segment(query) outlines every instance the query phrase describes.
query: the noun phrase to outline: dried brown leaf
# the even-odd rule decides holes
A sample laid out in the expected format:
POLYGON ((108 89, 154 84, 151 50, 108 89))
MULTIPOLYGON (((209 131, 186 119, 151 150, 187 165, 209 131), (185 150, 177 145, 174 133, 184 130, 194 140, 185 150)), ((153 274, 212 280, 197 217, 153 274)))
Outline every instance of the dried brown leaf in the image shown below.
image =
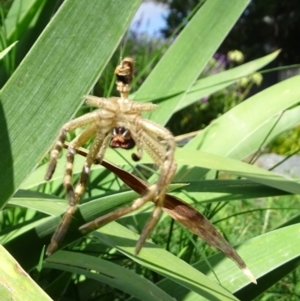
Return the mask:
MULTIPOLYGON (((226 256, 234 261, 240 268, 243 272, 253 283, 257 283, 255 278, 250 271, 243 260, 235 250, 217 230, 207 218, 191 206, 180 199, 174 196, 167 194, 164 201, 163 210, 172 217, 172 218, 180 223, 192 232, 200 237, 212 246, 221 250, 226 256)), ((148 188, 149 184, 138 177, 124 170, 113 164, 103 160, 101 164, 103 166, 112 172, 122 180, 127 185, 133 190, 139 194, 141 194, 148 188)), ((83 156, 86 156, 86 152, 82 150, 77 150, 77 153, 83 156)))

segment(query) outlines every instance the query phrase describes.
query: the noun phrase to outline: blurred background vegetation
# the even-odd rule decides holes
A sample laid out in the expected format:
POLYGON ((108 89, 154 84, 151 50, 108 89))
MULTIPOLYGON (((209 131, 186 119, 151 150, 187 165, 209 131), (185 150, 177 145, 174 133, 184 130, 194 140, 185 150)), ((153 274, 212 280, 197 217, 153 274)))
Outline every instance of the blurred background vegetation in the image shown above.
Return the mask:
MULTIPOLYGON (((212 61, 208 72, 219 72, 242 62, 246 62, 265 55, 278 49, 282 50, 281 55, 265 69, 279 68, 274 71, 262 72, 263 80, 254 76, 242 80, 234 86, 213 95, 206 99, 200 100, 198 105, 194 105, 176 114, 168 124, 175 134, 193 131, 203 128, 215 118, 228 110, 249 96, 271 85, 296 74, 300 74, 300 45, 296 37, 300 37, 300 2, 296 0, 285 1, 273 0, 260 1, 252 0, 219 49, 212 61), (227 56, 232 49, 241 51, 241 57, 227 56), (291 66, 280 70, 281 66, 291 66), (200 124, 195 120, 202 120, 200 124)), ((168 14, 165 19, 167 24, 161 31, 162 36, 167 39, 178 33, 182 24, 190 17, 193 10, 201 1, 197 0, 184 1, 180 0, 156 0, 155 2, 166 5, 168 9, 168 14)), ((299 147, 300 126, 292 131, 284 134, 271 144, 267 152, 274 152, 287 155, 296 151, 299 147)))
MULTIPOLYGON (((286 78, 300 73, 300 45, 299 41, 300 33, 300 0, 283 1, 275 0, 269 0, 263 1, 253 0, 243 14, 210 62, 202 76, 206 76, 220 72, 268 54, 274 50, 281 49, 281 53, 275 61, 261 72, 241 79, 235 84, 224 90, 201 99, 195 104, 184 109, 177 113, 169 120, 167 127, 176 135, 181 135, 200 130, 209 125, 212 121, 252 95, 265 88, 286 78)), ((114 83, 113 71, 121 56, 134 56, 136 67, 136 74, 132 91, 139 87, 191 16, 193 12, 204 1, 190 0, 156 0, 156 4, 165 6, 167 13, 165 27, 161 29, 160 35, 154 36, 139 33, 138 22, 132 25, 130 30, 124 38, 120 47, 113 56, 95 87, 95 94, 105 96, 113 94, 115 90, 114 83)), ((208 207, 198 209, 206 212, 225 236, 230 236, 230 241, 238 241, 247 239, 261 233, 260 228, 256 227, 254 221, 262 220, 265 226, 264 230, 273 229, 291 218, 299 209, 299 199, 295 195, 257 200, 257 207, 253 210, 253 203, 242 202, 238 203, 233 203, 223 211, 217 210, 210 212, 208 207), (234 219, 243 212, 247 212, 254 210, 248 219, 234 219), (264 214, 272 207, 277 208, 274 214, 264 214), (243 232, 245 224, 249 225, 249 231, 243 232)), ((24 32, 18 31, 10 33, 1 32, 0 43, 3 49, 18 39, 18 47, 14 48, 3 60, 0 65, 0 88, 4 85, 30 49, 53 15, 63 1, 45 1, 45 5, 40 7, 41 11, 40 18, 31 23, 24 32)), ((300 300, 300 287, 299 283, 300 273, 298 269, 280 281, 256 300, 300 300)), ((271 152, 286 156, 299 152, 300 146, 300 125, 294 129, 281 135, 261 152, 266 153, 271 152)), ((99 296, 104 295, 112 300, 123 300, 127 297, 123 292, 117 291, 106 286, 100 287, 91 281, 90 285, 94 290, 95 299, 91 297, 85 300, 101 300, 99 296)), ((19 208, 9 209, 4 212, 4 219, 10 225, 26 217, 27 211, 19 208)), ((73 296, 80 292, 80 279, 74 276, 67 289, 63 300, 83 300, 73 296)), ((1 23, 5 18, 14 0, 1 0, 1 23)), ((158 242, 166 238, 162 234, 168 226, 162 222, 153 239, 158 242)), ((181 243, 172 247, 180 249, 188 248, 191 242, 188 238, 180 239, 181 243)), ((143 274, 156 282, 159 276, 146 270, 143 274)), ((32 273, 37 282, 51 276, 32 273)), ((192 255, 186 253, 184 259, 193 263, 192 255)), ((78 111, 77 116, 86 112, 89 108, 83 107, 78 111)), ((60 275, 60 272, 51 270, 42 272, 60 275)), ((206 255, 210 255, 212 251, 208 249, 206 255)), ((176 254, 181 250, 171 250, 176 254)), ((42 287, 46 283, 39 283, 42 287)), ((112 253, 111 257, 118 256, 112 253)), ((181 235, 181 229, 177 235, 181 235)), ((134 264, 128 261, 128 265, 134 264)))
MULTIPOLYGON (((246 98, 269 86, 289 77, 300 73, 300 68, 298 64, 300 60, 300 46, 296 37, 300 37, 300 2, 296 0, 283 1, 275 0, 260 1, 253 0, 233 28, 207 67, 202 77, 219 72, 263 56, 278 49, 282 49, 279 57, 260 73, 243 79, 239 82, 223 91, 199 100, 199 102, 175 114, 167 126, 176 135, 197 131, 203 128, 216 118, 227 111, 246 98)), ((119 50, 114 55, 106 70, 95 88, 96 94, 106 96, 111 94, 114 90, 114 81, 112 73, 119 60, 121 55, 131 55, 135 58, 137 76, 134 83, 138 88, 164 53, 164 51, 192 16, 194 11, 205 1, 193 0, 184 1, 180 0, 147 0, 143 2, 152 2, 163 6, 165 23, 156 35, 148 35, 147 30, 140 32, 140 24, 148 22, 149 15, 140 13, 140 19, 133 23, 119 50)), ((45 1, 45 5, 41 6, 41 17, 29 26, 25 32, 19 31, 9 33, 1 32, 0 41, 3 49, 17 39, 19 46, 12 50, 10 54, 6 56, 0 66, 0 88, 4 84, 22 60, 49 21, 54 12, 58 9, 63 1, 51 2, 45 1), (8 38, 4 37, 8 34, 8 38)), ((280 142, 282 138, 274 142, 267 151, 283 154, 291 154, 291 149, 295 150, 300 132, 300 128, 298 127, 287 136, 296 138, 285 140, 283 146, 280 142)), ((13 0, 1 0, 1 7, 2 21, 6 17, 13 0)))

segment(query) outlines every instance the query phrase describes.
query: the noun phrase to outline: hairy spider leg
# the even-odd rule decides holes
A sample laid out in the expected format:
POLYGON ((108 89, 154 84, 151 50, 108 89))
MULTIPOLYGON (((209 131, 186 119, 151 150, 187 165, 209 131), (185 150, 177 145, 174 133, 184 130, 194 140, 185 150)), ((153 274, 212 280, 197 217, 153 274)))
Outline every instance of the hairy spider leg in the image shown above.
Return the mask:
POLYGON ((167 188, 171 182, 175 174, 177 166, 174 160, 174 153, 176 146, 175 140, 172 134, 165 128, 149 120, 146 119, 141 121, 139 128, 142 128, 141 133, 141 137, 137 137, 143 141, 143 147, 157 165, 161 166, 160 173, 158 180, 156 183, 150 186, 155 192, 154 205, 155 206, 151 217, 145 226, 137 243, 135 251, 138 254, 144 243, 161 216, 163 204, 167 188), (155 138, 157 137, 165 140, 166 147, 163 147, 161 143, 155 138))
POLYGON ((66 137, 67 132, 70 132, 74 130, 79 127, 85 126, 92 122, 96 119, 98 115, 94 112, 93 112, 86 115, 82 116, 67 123, 61 128, 59 135, 54 147, 51 152, 50 155, 50 159, 47 171, 45 176, 45 180, 48 181, 51 179, 56 167, 58 157, 64 145, 64 144, 66 137))
POLYGON ((116 219, 139 209, 149 201, 154 199, 155 207, 151 217, 142 232, 136 246, 135 254, 138 254, 144 243, 154 226, 155 226, 161 215, 163 202, 166 194, 166 190, 172 179, 176 171, 176 165, 173 156, 176 145, 174 137, 167 129, 148 120, 144 119, 140 119, 137 126, 143 129, 142 134, 138 135, 135 135, 137 127, 130 125, 129 128, 136 143, 142 147, 141 141, 147 141, 143 145, 149 154, 158 166, 162 166, 160 175, 157 183, 152 185, 137 199, 130 206, 122 208, 98 218, 80 227, 79 230, 84 233, 92 229, 95 229, 116 219), (154 136, 164 139, 166 143, 166 149, 156 140, 154 136))
POLYGON ((115 112, 122 111, 122 113, 126 114, 127 112, 125 111, 131 111, 131 113, 148 112, 150 112, 156 110, 158 106, 155 104, 147 102, 141 103, 135 102, 126 98, 122 98, 114 97, 108 98, 108 99, 90 95, 86 95, 84 96, 85 100, 85 103, 90 106, 99 107, 106 109, 110 111, 115 112))
MULTIPOLYGON (((57 247, 63 240, 67 232, 73 216, 77 208, 80 198, 84 191, 91 167, 96 157, 101 162, 104 154, 109 142, 111 135, 110 133, 105 134, 101 132, 97 134, 95 139, 91 146, 87 157, 81 174, 80 179, 75 188, 74 198, 73 200, 69 199, 69 204, 67 209, 59 225, 53 235, 50 243, 45 254, 49 255, 56 251, 57 247)), ((73 163, 68 162, 70 172, 67 174, 71 175, 72 165, 73 163)), ((72 183, 68 184, 64 184, 72 186, 72 183)))
MULTIPOLYGON (((63 182, 66 192, 69 205, 59 225, 53 235, 50 243, 46 250, 46 254, 49 255, 56 251, 58 245, 62 242, 69 227, 73 215, 77 208, 80 197, 84 191, 88 177, 90 168, 94 161, 94 159, 102 148, 104 148, 105 142, 107 147, 111 135, 110 126, 104 133, 100 131, 97 132, 97 125, 95 122, 87 128, 73 140, 69 144, 67 155, 66 170, 63 182), (79 182, 76 186, 75 192, 72 183, 72 178, 74 158, 77 149, 88 141, 92 137, 97 134, 95 140, 92 144, 84 165, 79 182)), ((102 112, 98 111, 93 112, 73 120, 63 126, 58 140, 51 154, 52 161, 50 161, 46 177, 53 174, 56 164, 58 153, 57 148, 64 144, 66 133, 80 127, 99 119, 102 112)), ((106 152, 102 149, 102 153, 106 152)))

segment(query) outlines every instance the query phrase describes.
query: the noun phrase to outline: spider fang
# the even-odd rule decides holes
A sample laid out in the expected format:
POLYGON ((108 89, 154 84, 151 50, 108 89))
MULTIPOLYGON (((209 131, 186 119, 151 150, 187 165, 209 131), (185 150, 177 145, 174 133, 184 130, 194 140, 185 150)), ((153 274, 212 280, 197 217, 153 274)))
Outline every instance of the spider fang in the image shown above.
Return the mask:
POLYGON ((150 186, 129 206, 117 210, 100 217, 80 227, 79 231, 86 232, 98 228, 107 223, 134 211, 140 208, 150 200, 154 200, 154 209, 151 217, 142 232, 136 246, 135 253, 138 254, 148 236, 160 217, 167 188, 176 173, 176 163, 174 159, 174 152, 177 145, 171 132, 164 127, 142 117, 142 112, 153 111, 157 106, 151 103, 140 103, 128 99, 131 82, 133 78, 133 59, 125 58, 115 70, 117 89, 120 93, 120 97, 104 98, 89 95, 85 96, 86 103, 99 109, 67 122, 61 129, 56 143, 50 155, 50 160, 45 179, 50 180, 55 170, 57 159, 66 139, 66 134, 80 127, 84 127, 83 131, 68 144, 66 169, 63 182, 69 204, 65 214, 56 230, 46 251, 47 256, 55 252, 63 240, 71 223, 72 217, 77 208, 80 198, 84 192, 92 164, 96 162, 102 162, 107 147, 111 146, 129 149, 136 145, 137 153, 131 156, 136 162, 142 157, 144 149, 160 169, 158 181, 150 186), (76 150, 93 137, 95 138, 89 149, 79 181, 74 190, 72 182, 73 164, 76 150))
POLYGON ((131 132, 123 127, 113 128, 112 134, 113 136, 110 143, 110 147, 115 148, 121 148, 129 150, 133 148, 135 146, 135 142, 132 137, 131 132))

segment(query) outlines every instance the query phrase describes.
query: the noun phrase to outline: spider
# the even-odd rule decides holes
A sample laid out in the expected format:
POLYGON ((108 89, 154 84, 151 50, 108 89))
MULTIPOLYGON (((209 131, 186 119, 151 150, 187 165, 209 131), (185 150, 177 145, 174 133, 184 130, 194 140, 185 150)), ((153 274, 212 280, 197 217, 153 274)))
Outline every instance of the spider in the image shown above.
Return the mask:
POLYGON ((159 167, 160 173, 157 182, 149 186, 130 206, 119 209, 98 218, 80 227, 79 230, 84 233, 90 230, 96 229, 105 224, 140 208, 149 201, 153 200, 155 205, 151 217, 144 228, 136 245, 135 254, 139 253, 143 244, 160 217, 167 187, 171 183, 176 171, 176 163, 174 159, 174 154, 176 143, 172 133, 164 127, 142 117, 140 113, 155 110, 157 106, 151 103, 139 103, 128 99, 131 84, 133 77, 133 60, 129 58, 124 58, 115 70, 117 89, 120 93, 120 97, 102 98, 89 95, 84 96, 87 105, 98 107, 99 109, 68 122, 61 128, 58 138, 50 155, 50 160, 45 179, 50 180, 55 170, 59 154, 64 145, 67 133, 81 127, 85 127, 82 133, 70 142, 67 150, 66 167, 63 183, 68 201, 68 207, 47 248, 46 254, 50 255, 57 250, 65 236, 84 190, 88 179, 91 167, 94 162, 101 163, 108 145, 128 149, 137 146, 137 152, 132 154, 133 161, 141 160, 144 149, 159 167), (78 183, 73 189, 72 176, 74 157, 77 149, 86 143, 89 139, 95 137, 91 145, 78 183))

